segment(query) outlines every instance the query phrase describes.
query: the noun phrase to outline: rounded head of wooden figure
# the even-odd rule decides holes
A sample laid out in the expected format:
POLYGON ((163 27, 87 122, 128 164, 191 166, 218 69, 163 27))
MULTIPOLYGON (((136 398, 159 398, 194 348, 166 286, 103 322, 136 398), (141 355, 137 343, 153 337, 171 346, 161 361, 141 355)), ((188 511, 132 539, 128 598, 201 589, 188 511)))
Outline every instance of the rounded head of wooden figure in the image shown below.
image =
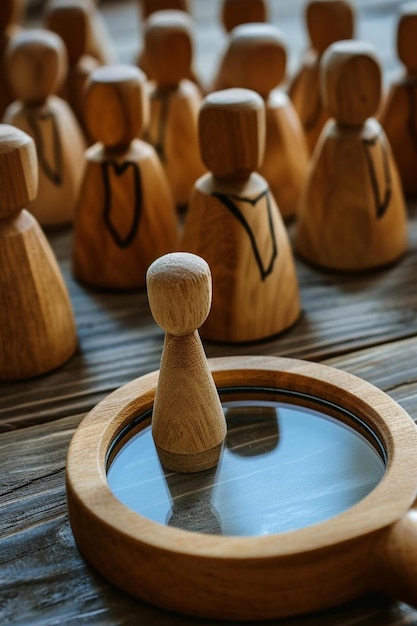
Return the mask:
POLYGON ((320 56, 333 42, 352 38, 354 34, 355 13, 352 5, 347 0, 313 0, 306 6, 306 23, 312 48, 316 50, 320 56))
POLYGON ((374 47, 370 44, 352 40, 334 43, 323 55, 321 77, 322 97, 331 117, 335 118, 339 124, 353 127, 360 126, 370 117, 376 113, 380 104, 381 94, 381 68, 374 47))
POLYGON ((70 65, 75 65, 86 52, 88 45, 90 33, 90 20, 94 7, 90 0, 52 0, 47 6, 46 21, 47 27, 61 37, 66 47, 70 65))
POLYGON ((67 69, 67 56, 64 44, 59 36, 47 30, 39 29, 34 29, 21 32, 12 38, 6 50, 6 61, 10 83, 16 98, 29 105, 42 105, 48 97, 58 90, 65 77, 67 69))
POLYGON ((8 218, 25 207, 36 198, 38 185, 38 165, 35 144, 31 137, 14 126, 0 123, 0 219, 8 218))
POLYGON ((4 31, 10 24, 17 20, 20 15, 22 4, 22 0, 1 0, 0 5, 0 31, 4 31))
POLYGON ((283 33, 279 28, 271 24, 261 23, 239 25, 232 31, 227 56, 230 72, 229 80, 232 87, 239 87, 254 90, 266 99, 272 89, 281 83, 285 77, 287 56, 285 40, 283 33))
POLYGON ((186 12, 190 12, 190 4, 189 0, 139 0, 143 17, 145 19, 151 15, 156 12, 168 10, 176 10, 186 12))
POLYGON ((177 252, 165 255, 156 260, 149 268, 147 274, 147 289, 150 308, 156 323, 168 333, 174 336, 186 336, 192 334, 203 324, 207 317, 211 306, 212 290, 211 272, 207 263, 200 257, 190 253, 177 252))
POLYGON ((145 87, 146 78, 143 72, 134 66, 122 65, 110 65, 101 67, 93 71, 86 86, 85 97, 85 116, 88 129, 91 135, 95 140, 103 143, 107 149, 124 149, 128 147, 133 139, 137 137, 147 120, 149 104, 145 87))
POLYGON ((193 48, 192 34, 193 24, 191 17, 183 11, 175 10, 168 10, 155 12, 145 22, 145 47, 148 63, 154 79, 159 87, 174 87, 189 74, 192 62, 193 48))
POLYGON ((199 137, 201 154, 204 163, 216 178, 226 180, 245 180, 259 167, 264 155, 265 145, 265 108, 263 99, 255 92, 251 90, 234 88, 211 93, 203 101, 199 115, 199 137))
POLYGON ((231 32, 235 27, 243 24, 265 22, 267 21, 267 9, 265 0, 223 0, 221 19, 224 26, 227 32, 231 32))
POLYGON ((417 75, 417 48, 416 44, 417 34, 417 2, 411 2, 401 6, 397 32, 397 49, 399 58, 410 74, 417 75))

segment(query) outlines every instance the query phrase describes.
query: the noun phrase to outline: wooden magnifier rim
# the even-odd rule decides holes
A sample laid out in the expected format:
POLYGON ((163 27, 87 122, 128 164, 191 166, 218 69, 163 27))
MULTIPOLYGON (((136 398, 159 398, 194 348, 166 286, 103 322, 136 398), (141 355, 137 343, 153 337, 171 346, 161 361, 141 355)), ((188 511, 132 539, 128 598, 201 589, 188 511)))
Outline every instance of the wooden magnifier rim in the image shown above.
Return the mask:
POLYGON ((156 523, 136 513, 121 503, 110 490, 106 477, 106 459, 110 446, 120 432, 135 418, 152 408, 159 372, 142 376, 110 394, 89 413, 76 431, 69 449, 67 461, 67 493, 70 521, 78 547, 90 564, 109 580, 129 593, 162 607, 196 616, 237 620, 269 619, 314 611, 342 603, 369 591, 380 590, 389 593, 392 587, 390 573, 394 566, 396 579, 402 577, 396 553, 402 550, 407 571, 393 593, 406 601, 417 602, 417 591, 412 590, 417 572, 417 524, 409 510, 415 499, 417 483, 417 428, 407 413, 381 390, 350 374, 322 365, 298 360, 272 357, 240 356, 209 360, 217 388, 262 387, 283 389, 313 396, 348 410, 368 425, 383 444, 387 455, 387 467, 382 480, 364 499, 344 512, 321 523, 297 530, 272 535, 247 537, 214 536, 190 532, 156 523), (406 537, 403 543, 403 525, 406 537))

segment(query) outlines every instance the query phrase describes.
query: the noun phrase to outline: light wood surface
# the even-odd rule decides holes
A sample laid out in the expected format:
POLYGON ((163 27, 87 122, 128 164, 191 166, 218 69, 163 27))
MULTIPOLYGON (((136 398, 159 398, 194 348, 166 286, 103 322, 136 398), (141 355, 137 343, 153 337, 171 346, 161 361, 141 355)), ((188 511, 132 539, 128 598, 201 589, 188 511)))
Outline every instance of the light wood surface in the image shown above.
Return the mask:
POLYGON ((417 32, 417 3, 408 3, 403 6, 398 20, 397 33, 397 48, 398 56, 404 67, 403 73, 395 79, 390 86, 380 114, 380 120, 389 140, 398 168, 405 195, 413 196, 417 195, 417 178, 415 174, 417 163, 417 55, 415 48, 415 39, 417 32))
POLYGON ((16 380, 40 375, 61 365, 72 356, 76 348, 76 331, 69 297, 54 255, 42 231, 33 216, 23 209, 37 194, 37 174, 36 151, 32 138, 11 126, 0 124, 0 176, 1 180, 0 211, 0 324, 1 330, 0 353, 0 380, 16 380))
POLYGON ((90 133, 98 142, 88 150, 86 168, 76 210, 74 229, 73 266, 76 278, 92 287, 119 289, 136 289, 144 287, 147 267, 159 256, 175 250, 178 245, 178 230, 171 193, 160 162, 152 146, 136 138, 141 130, 148 113, 148 105, 144 74, 139 69, 132 66, 104 66, 94 71, 87 87, 85 99, 86 122, 90 133))
POLYGON ((65 101, 53 94, 61 85, 67 69, 67 63, 65 49, 61 39, 55 33, 40 29, 21 31, 10 43, 6 55, 10 80, 16 99, 8 108, 4 116, 4 122, 14 125, 28 134, 34 139, 37 151, 39 166, 39 184, 37 197, 27 207, 43 227, 61 227, 69 224, 72 220, 83 171, 85 142, 76 118, 65 101))
POLYGON ((346 0, 314 0, 307 3, 305 11, 305 18, 310 44, 298 70, 292 78, 289 87, 289 95, 300 118, 304 129, 309 150, 312 153, 324 126, 330 116, 322 100, 320 86, 320 70, 321 56, 328 47, 336 41, 349 39, 354 36, 355 22, 355 16, 352 4, 346 0))
POLYGON ((254 90, 264 98, 266 113, 266 131, 265 156, 257 171, 267 180, 274 198, 284 219, 292 218, 296 213, 307 171, 308 161, 308 152, 304 132, 297 113, 287 95, 278 86, 285 80, 287 53, 285 39, 283 33, 278 27, 268 24, 250 24, 237 27, 232 32, 223 63, 223 78, 228 87, 240 87, 254 90))
POLYGON ((203 160, 211 173, 204 176, 197 181, 192 194, 181 243, 181 248, 202 256, 209 264, 213 278, 213 304, 208 318, 201 330, 201 337, 215 341, 232 342, 252 341, 277 334, 295 323, 300 313, 297 279, 287 233, 273 197, 264 179, 253 172, 263 159, 265 124, 264 107, 262 98, 252 90, 232 89, 214 93, 206 97, 199 116, 200 143, 203 160))
POLYGON ((153 410, 152 433, 162 465, 169 470, 180 472, 196 472, 209 469, 217 465, 226 433, 226 424, 224 415, 197 329, 203 324, 210 310, 212 289, 210 268, 202 258, 186 253, 174 253, 160 258, 151 265, 147 273, 147 286, 149 302, 154 319, 166 332, 162 355, 160 372, 153 410))
POLYGON ((192 73, 193 37, 192 33, 193 25, 191 17, 182 11, 163 11, 151 15, 146 21, 144 27, 146 66, 153 80, 150 86, 150 122, 143 137, 153 145, 161 161, 173 194, 175 203, 179 207, 187 205, 194 182, 206 171, 200 156, 197 127, 198 113, 201 103, 201 96, 198 87, 188 79, 192 73))
MULTIPOLYGON (((158 368, 164 334, 152 321, 145 293, 94 293, 76 283, 70 273, 71 232, 48 233, 70 292, 78 326, 79 350, 62 368, 35 380, 1 384, 0 393, 0 518, 1 622, 19 625, 40 622, 46 625, 86 623, 93 626, 141 623, 153 626, 225 626, 226 622, 216 619, 200 620, 161 610, 129 596, 95 573, 78 552, 68 521, 64 475, 66 454, 71 437, 83 416, 111 391, 141 375, 158 368)), ((237 354, 258 354, 283 355, 324 362, 364 378, 387 392, 415 419, 417 415, 416 342, 417 327, 415 290, 411 288, 417 269, 417 235, 416 206, 409 204, 410 241, 406 256, 388 271, 341 275, 335 272, 321 272, 295 259, 302 297, 303 314, 298 324, 285 334, 260 344, 224 346, 205 342, 205 348, 210 356, 237 354)), ((277 626, 409 626, 417 621, 417 612, 410 605, 389 601, 382 595, 369 594, 352 602, 314 614, 271 621, 277 626)), ((395 32, 396 6, 384 1, 362 3, 358 1, 361 36, 374 42, 382 55, 387 78, 391 77, 396 67, 393 48, 389 45, 395 32)), ((203 77, 210 78, 224 43, 221 27, 217 22, 219 3, 215 1, 193 0, 193 13, 196 19, 197 66, 203 77)), ((135 58, 139 39, 135 0, 104 0, 100 5, 115 41, 119 57, 124 63, 135 58)), ((271 19, 286 31, 290 44, 290 73, 295 67, 305 45, 299 2, 270 2, 271 19)))
POLYGON ((325 267, 340 270, 361 270, 384 266, 397 260, 404 254, 407 246, 407 220, 403 194, 397 170, 388 141, 379 123, 371 116, 376 114, 380 101, 381 79, 379 65, 372 46, 354 41, 334 43, 327 51, 323 59, 323 97, 328 109, 335 119, 328 122, 314 152, 300 206, 296 237, 296 248, 300 255, 310 262, 325 267))

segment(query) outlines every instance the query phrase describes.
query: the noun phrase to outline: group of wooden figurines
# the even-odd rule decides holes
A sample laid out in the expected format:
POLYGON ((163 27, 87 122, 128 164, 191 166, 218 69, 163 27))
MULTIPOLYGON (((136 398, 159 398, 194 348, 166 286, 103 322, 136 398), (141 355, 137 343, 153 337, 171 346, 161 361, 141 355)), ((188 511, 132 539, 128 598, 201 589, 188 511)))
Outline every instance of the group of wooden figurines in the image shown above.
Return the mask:
MULTIPOLYGON (((92 51, 94 5, 88 0, 50 0, 47 25, 54 30, 10 32, 15 1, 4 0, 1 28, 9 37, 4 55, 14 101, 7 107, 0 133, 0 179, 4 181, 0 203, 0 298, 0 328, 5 329, 0 356, 0 379, 26 378, 56 367, 72 354, 76 346, 76 332, 68 296, 53 255, 35 219, 44 227, 56 227, 74 221, 73 267, 76 278, 92 288, 137 289, 145 286, 147 268, 156 258, 178 249, 192 252, 208 261, 213 277, 213 302, 200 332, 204 339, 225 342, 243 342, 264 339, 291 327, 300 315, 298 286, 290 243, 283 220, 296 216, 295 247, 300 256, 316 265, 339 270, 361 270, 384 266, 400 258, 406 248, 406 212, 400 180, 388 141, 376 116, 381 104, 381 69, 372 46, 352 40, 354 18, 352 8, 345 0, 318 0, 308 3, 306 14, 311 46, 289 88, 289 96, 277 86, 286 75, 286 48, 279 28, 262 22, 264 3, 246 0, 240 6, 258 6, 257 22, 236 26, 235 0, 224 4, 225 23, 234 26, 214 84, 217 90, 203 98, 192 67, 192 20, 184 11, 162 11, 149 15, 144 26, 144 49, 138 60, 153 82, 136 66, 105 65, 92 51), (188 205, 183 225, 174 208, 188 205), (70 70, 65 72, 65 41, 70 70), (71 106, 55 93, 66 95, 71 106)), ((395 152, 404 132, 408 138, 401 150, 408 153, 404 172, 398 159, 405 191, 412 193, 416 177, 410 174, 410 162, 417 164, 417 141, 414 132, 417 59, 412 40, 417 30, 417 8, 402 11, 398 31, 398 53, 407 70, 405 76, 391 91, 381 115, 395 152)))

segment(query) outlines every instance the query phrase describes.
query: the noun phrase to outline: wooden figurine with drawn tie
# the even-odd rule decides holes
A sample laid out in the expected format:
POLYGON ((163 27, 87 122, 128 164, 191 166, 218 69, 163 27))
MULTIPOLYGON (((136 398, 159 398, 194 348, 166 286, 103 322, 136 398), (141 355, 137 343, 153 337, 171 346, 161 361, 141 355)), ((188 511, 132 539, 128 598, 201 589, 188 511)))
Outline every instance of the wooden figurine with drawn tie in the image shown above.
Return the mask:
POLYGON ((67 290, 54 255, 42 230, 34 217, 24 209, 37 195, 37 165, 36 150, 32 139, 25 133, 11 125, 0 125, 0 329, 0 380, 16 380, 34 377, 60 366, 74 354, 77 344, 75 324, 67 290))
POLYGON ((7 108, 4 118, 5 122, 16 126, 33 137, 36 146, 39 165, 39 189, 37 197, 27 206, 43 227, 58 227, 69 224, 72 220, 76 201, 83 172, 85 144, 81 129, 68 104, 62 99, 52 94, 60 87, 64 79, 67 66, 65 49, 61 39, 55 33, 42 29, 22 31, 10 42, 6 54, 10 80, 17 100, 7 108))
POLYGON ((137 138, 148 112, 148 104, 144 75, 139 69, 132 66, 103 66, 93 72, 86 89, 85 106, 86 120, 90 133, 98 142, 87 151, 87 165, 76 211, 74 230, 73 266, 76 277, 82 282, 95 288, 126 289, 137 289, 145 286, 146 270, 157 257, 177 249, 178 241, 178 229, 171 192, 161 165, 153 147, 137 138))
POLYGON ((166 332, 159 376, 152 417, 152 435, 163 467, 172 471, 191 472, 206 470, 215 466, 218 462, 226 432, 226 421, 217 391, 197 329, 203 324, 210 310, 212 290, 210 268, 202 258, 188 253, 173 253, 157 259, 149 268, 147 274, 147 287, 150 307, 155 320, 166 332))
POLYGON ((4 63, 5 51, 11 38, 19 32, 20 28, 17 23, 22 7, 22 0, 1 0, 0 5, 0 121, 7 107, 14 99, 5 62, 4 63))
POLYGON ((228 81, 231 87, 240 87, 254 90, 264 98, 266 113, 266 137, 265 154, 262 164, 257 170, 267 181, 284 219, 292 218, 296 213, 302 188, 304 184, 308 165, 308 152, 304 132, 297 114, 288 96, 277 87, 285 78, 287 53, 283 33, 274 25, 261 23, 238 26, 233 30, 225 59, 225 67, 228 71, 228 81))
POLYGON ((417 36, 417 2, 412 2, 401 6, 397 32, 397 49, 399 58, 405 67, 405 72, 395 81, 391 85, 381 111, 380 120, 388 138, 396 161, 405 194, 411 196, 417 196, 417 48, 416 44, 417 36))
POLYGON ((322 55, 329 46, 336 41, 350 39, 354 36, 355 15, 353 7, 348 0, 311 0, 306 6, 306 20, 308 33, 310 41, 310 47, 305 54, 300 67, 292 79, 288 91, 290 97, 299 116, 305 132, 309 151, 312 152, 329 115, 322 101, 320 87, 320 68, 322 55))
POLYGON ((335 118, 326 125, 315 151, 300 206, 295 242, 298 254, 311 263, 334 270, 367 270, 391 264, 405 253, 407 242, 407 222, 405 205, 397 169, 385 134, 380 125, 373 117, 379 108, 381 93, 381 72, 374 48, 369 44, 353 41, 333 43, 323 58, 323 97, 330 114, 335 118))
POLYGON ((298 318, 300 311, 297 279, 291 250, 285 227, 274 199, 265 180, 255 172, 263 158, 265 135, 265 112, 263 99, 253 91, 245 89, 230 89, 211 94, 204 100, 199 119, 200 142, 203 159, 210 173, 203 175, 197 182, 192 193, 181 245, 183 249, 201 256, 210 264, 213 281, 213 301, 211 311, 201 330, 201 336, 206 339, 224 342, 244 342, 263 339, 280 332, 291 326, 298 318))
POLYGON ((150 16, 145 25, 145 47, 153 81, 150 93, 150 120, 144 138, 153 145, 162 163, 173 193, 176 206, 186 206, 194 183, 205 171, 200 155, 197 126, 201 98, 199 90, 195 84, 186 78, 190 71, 192 56, 192 22, 190 17, 182 11, 160 11, 150 16))
POLYGON ((74 112, 88 142, 91 143, 86 126, 84 116, 84 89, 91 72, 100 65, 97 59, 87 54, 89 34, 89 25, 90 17, 94 10, 94 6, 91 0, 52 0, 47 4, 46 22, 48 29, 60 36, 66 47, 68 58, 68 73, 59 93, 69 104, 74 112))

